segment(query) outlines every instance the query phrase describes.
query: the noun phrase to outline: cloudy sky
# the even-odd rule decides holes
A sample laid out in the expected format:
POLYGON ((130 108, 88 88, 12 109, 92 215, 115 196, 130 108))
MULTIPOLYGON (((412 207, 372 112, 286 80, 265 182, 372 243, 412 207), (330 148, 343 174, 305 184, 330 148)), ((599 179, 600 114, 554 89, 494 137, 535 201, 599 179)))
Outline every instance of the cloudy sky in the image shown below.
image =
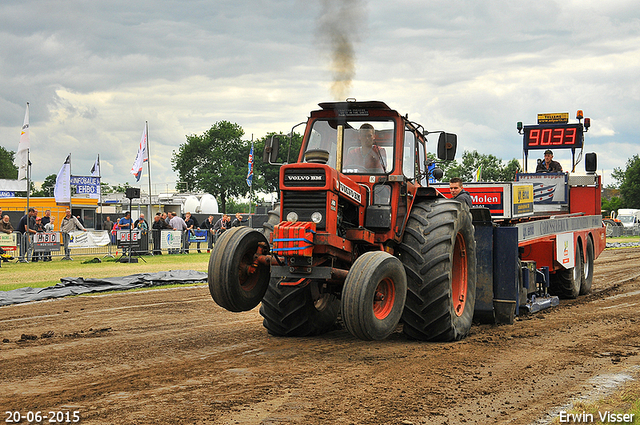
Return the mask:
MULTIPOLYGON (((222 119, 242 125, 246 139, 263 137, 268 131, 287 132, 321 102, 351 97, 360 100, 381 100, 430 130, 444 130, 458 134, 458 159, 465 149, 505 159, 522 158, 522 137, 516 132, 516 121, 534 125, 539 112, 569 112, 572 122, 578 108, 593 122, 585 141, 585 152, 598 152, 598 167, 608 184, 613 167, 624 167, 628 159, 639 152, 638 124, 640 115, 640 3, 630 0, 550 0, 440 1, 418 0, 326 0, 322 1, 284 0, 239 1, 215 0, 145 1, 11 0, 0 3, 0 145, 16 152, 26 105, 30 101, 32 177, 37 182, 58 171, 67 155, 71 152, 73 175, 87 175, 98 153, 101 159, 103 181, 113 185, 136 181, 129 173, 146 120, 149 124, 153 192, 175 187, 176 175, 171 169, 171 156, 188 134, 200 134, 222 119), (334 55, 338 45, 348 54, 342 74, 336 73, 334 55), (334 85, 337 77, 352 79, 341 88, 334 85)), ((570 151, 556 151, 555 158, 569 169, 570 151)), ((142 187, 149 185, 144 168, 142 187)))

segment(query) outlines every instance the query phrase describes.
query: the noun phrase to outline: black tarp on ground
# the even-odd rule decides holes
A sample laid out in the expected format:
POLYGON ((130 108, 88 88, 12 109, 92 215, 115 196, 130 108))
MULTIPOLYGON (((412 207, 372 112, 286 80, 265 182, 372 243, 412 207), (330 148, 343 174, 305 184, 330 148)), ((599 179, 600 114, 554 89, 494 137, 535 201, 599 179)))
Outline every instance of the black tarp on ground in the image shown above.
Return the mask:
POLYGON ((9 291, 0 292, 0 306, 61 297, 90 293, 110 291, 127 290, 136 288, 178 284, 205 283, 207 279, 207 273, 190 270, 172 270, 163 272, 134 274, 127 276, 98 279, 76 277, 62 278, 60 283, 52 287, 40 288, 25 287, 9 291))

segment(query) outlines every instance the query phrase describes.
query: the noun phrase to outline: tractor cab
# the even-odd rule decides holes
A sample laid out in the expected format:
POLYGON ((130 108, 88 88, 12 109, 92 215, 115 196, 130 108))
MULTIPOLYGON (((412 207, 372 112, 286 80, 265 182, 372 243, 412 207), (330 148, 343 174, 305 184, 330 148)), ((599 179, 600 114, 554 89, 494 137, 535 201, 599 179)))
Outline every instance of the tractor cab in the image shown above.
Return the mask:
MULTIPOLYGON (((321 110, 313 111, 307 122, 302 147, 296 164, 282 164, 280 177, 282 220, 316 221, 319 231, 327 231, 345 238, 349 229, 363 229, 373 243, 386 243, 392 240, 399 241, 411 202, 417 197, 419 188, 427 188, 429 178, 441 177, 441 170, 435 167, 435 162, 427 157, 426 132, 422 126, 410 121, 381 101, 357 102, 348 101, 320 103, 321 110), (323 197, 316 202, 325 205, 324 211, 305 211, 300 202, 309 203, 316 197, 323 197), (321 186, 330 191, 326 200, 326 191, 318 191, 321 186)), ((438 151, 440 159, 454 159, 456 146, 456 135, 440 132, 438 151)), ((278 141, 272 138, 272 143, 266 146, 265 159, 277 157, 278 141)))

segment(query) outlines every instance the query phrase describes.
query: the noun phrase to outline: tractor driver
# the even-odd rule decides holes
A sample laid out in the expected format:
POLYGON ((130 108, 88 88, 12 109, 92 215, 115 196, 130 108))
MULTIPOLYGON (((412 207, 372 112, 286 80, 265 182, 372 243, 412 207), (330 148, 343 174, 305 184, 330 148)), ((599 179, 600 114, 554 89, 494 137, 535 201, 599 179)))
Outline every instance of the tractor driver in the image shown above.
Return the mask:
POLYGON ((349 149, 344 162, 346 169, 356 168, 360 171, 382 172, 386 172, 386 167, 385 160, 386 156, 384 148, 378 147, 375 143, 375 129, 371 124, 365 123, 360 128, 358 134, 358 138, 361 146, 349 149))

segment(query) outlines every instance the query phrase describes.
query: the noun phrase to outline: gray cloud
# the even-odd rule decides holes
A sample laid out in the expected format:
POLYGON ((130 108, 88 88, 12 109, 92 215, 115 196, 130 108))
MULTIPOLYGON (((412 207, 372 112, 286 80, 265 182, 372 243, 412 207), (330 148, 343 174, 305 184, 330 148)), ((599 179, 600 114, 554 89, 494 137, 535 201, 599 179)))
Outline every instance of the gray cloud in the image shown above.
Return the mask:
MULTIPOLYGON (((260 2, 204 1, 155 2, 138 0, 103 2, 29 0, 0 4, 0 145, 16 151, 26 102, 30 101, 33 177, 39 181, 58 171, 67 154, 71 151, 73 173, 88 172, 97 154, 101 156, 104 180, 112 184, 134 181, 130 170, 145 120, 149 121, 152 180, 161 185, 176 181, 170 165, 171 152, 184 142, 186 134, 201 133, 220 119, 239 123, 245 130, 246 138, 263 136, 270 131, 287 131, 320 102, 346 95, 362 100, 382 100, 431 129, 443 129, 459 134, 460 148, 494 154, 504 159, 521 158, 522 139, 515 130, 515 122, 533 123, 538 112, 584 112, 593 119, 585 150, 599 153, 599 165, 607 175, 639 150, 635 120, 639 110, 640 6, 631 1, 530 1, 448 2, 401 0, 393 2, 275 1, 260 2), (335 34, 349 41, 351 62, 346 62, 344 78, 348 91, 331 94, 336 79, 331 54, 335 34)), ((559 153, 555 159, 571 158, 559 153)))

